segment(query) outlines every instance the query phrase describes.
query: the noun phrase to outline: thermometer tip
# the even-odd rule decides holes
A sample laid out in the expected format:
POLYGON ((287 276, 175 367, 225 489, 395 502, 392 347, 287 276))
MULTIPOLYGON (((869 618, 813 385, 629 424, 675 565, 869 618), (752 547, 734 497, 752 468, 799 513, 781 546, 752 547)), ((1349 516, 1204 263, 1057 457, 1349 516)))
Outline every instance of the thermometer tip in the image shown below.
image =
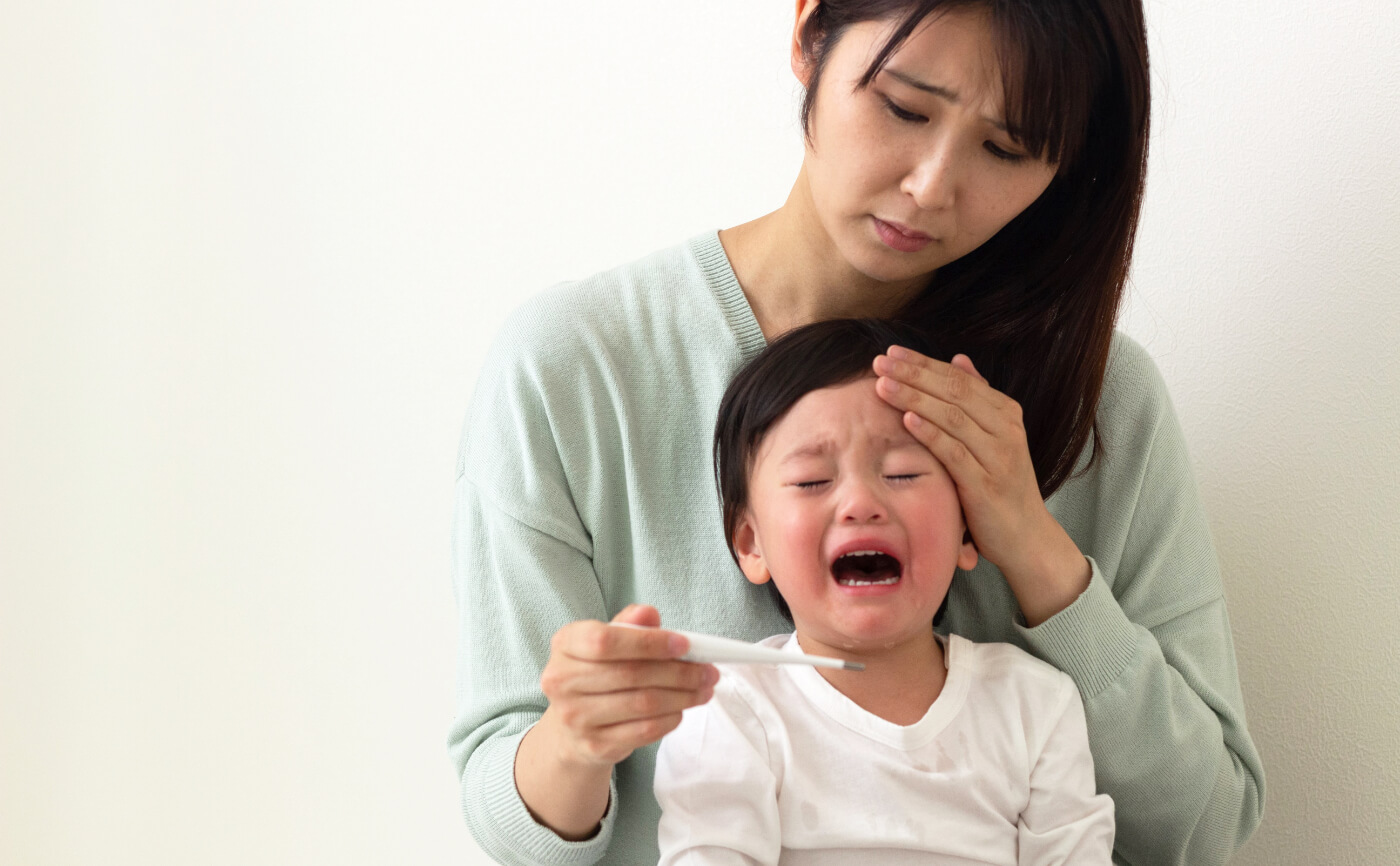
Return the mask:
POLYGON ((847 661, 843 661, 843 669, 851 671, 862 671, 866 668, 862 663, 847 661))

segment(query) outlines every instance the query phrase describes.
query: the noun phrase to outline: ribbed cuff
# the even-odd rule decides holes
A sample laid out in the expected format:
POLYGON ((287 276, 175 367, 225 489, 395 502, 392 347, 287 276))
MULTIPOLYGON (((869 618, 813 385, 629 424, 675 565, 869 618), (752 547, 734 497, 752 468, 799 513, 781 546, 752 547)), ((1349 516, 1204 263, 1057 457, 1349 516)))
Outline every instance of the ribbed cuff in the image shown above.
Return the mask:
POLYGON ((523 732, 514 736, 494 738, 478 746, 468 764, 464 788, 464 807, 469 828, 483 849, 499 862, 513 866, 590 866, 602 859, 610 843, 615 822, 617 795, 615 780, 610 781, 609 803, 598 833, 592 838, 581 841, 564 840, 551 830, 535 821, 521 799, 514 783, 514 761, 523 732))
POLYGON ((1131 664, 1138 649, 1136 626, 1127 618, 1092 557, 1086 557, 1091 565, 1091 581, 1085 591, 1066 608, 1033 629, 1018 621, 1015 626, 1035 654, 1071 676, 1086 701, 1116 680, 1131 664))

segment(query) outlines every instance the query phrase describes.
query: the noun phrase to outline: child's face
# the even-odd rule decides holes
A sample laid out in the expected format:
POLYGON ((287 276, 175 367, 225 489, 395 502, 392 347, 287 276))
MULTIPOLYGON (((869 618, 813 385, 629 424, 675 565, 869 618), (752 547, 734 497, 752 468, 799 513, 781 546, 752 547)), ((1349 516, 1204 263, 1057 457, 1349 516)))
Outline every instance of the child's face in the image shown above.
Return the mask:
POLYGON ((852 651, 886 649, 911 638, 929 639, 931 622, 946 593, 955 567, 972 568, 978 560, 973 545, 963 543, 964 525, 955 486, 938 461, 904 429, 899 412, 877 397, 873 376, 815 391, 803 396, 760 442, 749 479, 749 505, 734 534, 734 548, 746 577, 756 584, 773 579, 790 607, 799 634, 805 639, 852 651))

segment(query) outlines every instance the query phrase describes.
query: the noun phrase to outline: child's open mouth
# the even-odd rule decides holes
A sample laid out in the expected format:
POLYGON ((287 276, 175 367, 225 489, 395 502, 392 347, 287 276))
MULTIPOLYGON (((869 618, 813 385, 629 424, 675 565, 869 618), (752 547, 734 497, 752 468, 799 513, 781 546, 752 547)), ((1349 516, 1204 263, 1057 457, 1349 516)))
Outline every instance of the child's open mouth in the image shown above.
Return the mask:
POLYGON ((849 552, 838 557, 832 564, 832 574, 839 585, 852 587, 893 585, 899 581, 902 573, 901 563, 893 556, 878 550, 863 550, 849 552))

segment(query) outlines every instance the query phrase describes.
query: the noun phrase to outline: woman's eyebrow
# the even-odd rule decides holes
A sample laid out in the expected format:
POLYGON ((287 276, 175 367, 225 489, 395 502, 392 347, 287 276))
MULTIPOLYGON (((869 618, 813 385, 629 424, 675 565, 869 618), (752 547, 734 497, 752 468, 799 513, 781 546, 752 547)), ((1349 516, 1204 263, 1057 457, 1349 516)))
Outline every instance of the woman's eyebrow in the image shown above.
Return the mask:
MULTIPOLYGON (((940 97, 954 104, 958 104, 960 100, 959 94, 954 90, 925 82, 907 74, 894 69, 887 68, 882 70, 891 77, 911 87, 940 97)), ((1002 121, 983 115, 981 118, 1001 131, 1008 132, 1006 124, 1002 121)))

